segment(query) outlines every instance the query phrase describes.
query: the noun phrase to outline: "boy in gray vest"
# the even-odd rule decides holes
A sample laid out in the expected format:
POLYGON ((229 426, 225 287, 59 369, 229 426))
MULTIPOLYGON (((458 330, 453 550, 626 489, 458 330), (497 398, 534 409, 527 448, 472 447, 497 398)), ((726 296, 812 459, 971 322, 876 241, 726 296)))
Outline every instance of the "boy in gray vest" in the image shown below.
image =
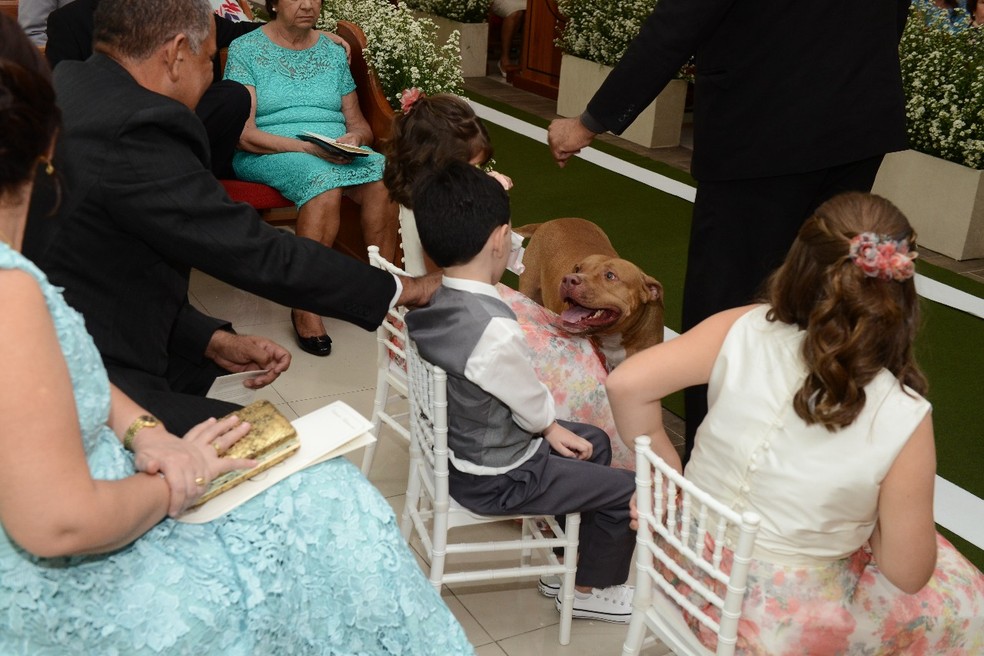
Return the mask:
MULTIPOLYGON (((406 314, 408 330, 422 356, 448 373, 449 481, 451 496, 466 509, 486 515, 583 513, 573 617, 625 623, 629 622, 633 589, 626 585, 636 534, 630 527, 629 504, 634 492, 634 472, 611 468, 611 441, 605 432, 591 425, 557 420, 552 393, 537 379, 523 333, 512 310, 499 297, 495 288, 511 255, 511 234, 508 196, 499 183, 476 167, 456 162, 423 182, 414 194, 415 217, 423 249, 444 272, 443 283, 428 305, 406 314)), ((556 577, 543 577, 539 587, 543 594, 556 597, 560 586, 556 577)))

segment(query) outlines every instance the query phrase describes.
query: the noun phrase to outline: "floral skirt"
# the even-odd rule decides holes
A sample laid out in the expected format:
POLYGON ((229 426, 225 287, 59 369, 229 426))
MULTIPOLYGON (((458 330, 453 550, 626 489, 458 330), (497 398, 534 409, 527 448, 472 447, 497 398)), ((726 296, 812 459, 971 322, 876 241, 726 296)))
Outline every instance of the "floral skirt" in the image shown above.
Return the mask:
POLYGON ((607 377, 607 370, 590 340, 584 337, 570 335, 560 327, 558 315, 536 303, 524 295, 500 283, 496 290, 516 315, 533 355, 533 365, 541 381, 550 389, 555 401, 558 418, 598 426, 611 437, 613 457, 612 466, 631 470, 635 469, 634 453, 622 442, 617 433, 604 384, 607 377))
MULTIPOLYGON (((779 565, 753 559, 740 621, 736 654, 750 656, 837 656, 979 656, 984 654, 984 575, 942 536, 937 534, 938 555, 935 572, 927 585, 915 595, 901 592, 882 575, 869 550, 863 547, 845 559, 810 567, 779 565)), ((693 617, 687 617, 691 628, 709 649, 716 648, 716 637, 693 617)), ((680 583, 677 588, 699 606, 701 600, 680 583)), ((703 610, 718 619, 716 609, 704 606, 703 610)), ((723 588, 718 584, 718 593, 723 595, 723 588)))

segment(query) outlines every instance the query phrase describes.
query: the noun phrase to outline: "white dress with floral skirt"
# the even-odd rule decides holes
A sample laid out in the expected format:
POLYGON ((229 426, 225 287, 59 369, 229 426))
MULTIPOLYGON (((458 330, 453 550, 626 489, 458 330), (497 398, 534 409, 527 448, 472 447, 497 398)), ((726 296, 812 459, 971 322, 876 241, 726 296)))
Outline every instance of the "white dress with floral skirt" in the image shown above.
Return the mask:
MULTIPOLYGON (((893 375, 884 369, 865 387, 866 403, 858 418, 849 427, 831 433, 821 426, 808 426, 793 410, 792 399, 807 374, 800 354, 804 334, 797 327, 764 319, 769 307, 761 306, 741 317, 730 329, 712 371, 708 389, 709 413, 697 432, 694 452, 684 475, 738 511, 752 510, 763 516, 739 627, 738 655, 900 655, 915 656, 984 654, 984 576, 939 535, 937 568, 928 586, 913 596, 899 591, 881 573, 865 545, 876 523, 879 485, 917 425, 931 409, 927 401, 911 390, 904 390, 893 375)), ((715 640, 694 620, 690 623, 710 647, 715 640)))

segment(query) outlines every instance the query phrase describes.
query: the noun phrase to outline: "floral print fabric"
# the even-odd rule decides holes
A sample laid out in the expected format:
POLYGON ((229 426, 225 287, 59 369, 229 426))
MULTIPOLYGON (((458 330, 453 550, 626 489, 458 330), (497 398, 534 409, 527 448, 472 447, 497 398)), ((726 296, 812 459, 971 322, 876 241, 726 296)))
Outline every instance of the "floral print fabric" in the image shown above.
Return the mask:
POLYGON ((608 374, 598 353, 589 339, 571 335, 562 329, 557 315, 518 292, 500 283, 496 288, 503 301, 507 303, 516 315, 533 355, 533 365, 540 379, 550 390, 554 398, 559 418, 594 425, 605 431, 611 439, 613 456, 612 467, 635 470, 635 455, 619 438, 614 422, 604 385, 608 374))
MULTIPOLYGON (((301 471, 215 521, 197 526, 165 519, 132 544, 111 554, 42 560, 27 553, 0 533, 0 654, 222 654, 226 656, 265 654, 372 654, 449 656, 474 653, 457 621, 424 576, 400 534, 390 506, 348 460, 341 457, 301 471)), ((66 304, 59 293, 29 261, 0 244, 0 268, 22 268, 37 278, 47 301, 73 382, 84 445, 91 473, 99 479, 118 479, 133 473, 132 459, 105 424, 109 406, 109 384, 96 348, 85 331, 81 316, 66 304)))
MULTIPOLYGON (((984 576, 941 535, 937 535, 938 556, 935 572, 927 585, 913 596, 900 591, 883 576, 867 548, 860 549, 847 558, 808 567, 773 564, 754 558, 751 563, 746 594, 742 609, 736 653, 740 656, 965 656, 984 655, 984 576)), ((716 649, 716 637, 693 617, 687 617, 692 630, 710 650, 716 649)), ((716 608, 706 605, 682 583, 676 587, 712 617, 721 618, 716 608)), ((730 571, 731 550, 725 548, 725 570, 730 571)), ((723 596, 723 586, 714 581, 715 592, 723 596)), ((706 554, 713 552, 713 542, 707 540, 706 554)), ((709 579, 699 576, 706 585, 709 579)))

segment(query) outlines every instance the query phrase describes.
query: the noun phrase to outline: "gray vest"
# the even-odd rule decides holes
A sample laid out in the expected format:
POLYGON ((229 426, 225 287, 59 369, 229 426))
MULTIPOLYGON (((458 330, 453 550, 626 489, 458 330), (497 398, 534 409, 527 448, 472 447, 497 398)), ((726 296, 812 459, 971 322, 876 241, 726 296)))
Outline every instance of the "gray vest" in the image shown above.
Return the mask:
POLYGON ((482 466, 499 468, 511 466, 527 451, 534 436, 520 428, 514 421, 509 407, 464 377, 465 365, 492 318, 503 317, 515 321, 515 315, 505 303, 492 297, 441 286, 427 306, 410 311, 405 317, 409 332, 423 358, 445 370, 448 375, 448 444, 455 457, 482 466))

